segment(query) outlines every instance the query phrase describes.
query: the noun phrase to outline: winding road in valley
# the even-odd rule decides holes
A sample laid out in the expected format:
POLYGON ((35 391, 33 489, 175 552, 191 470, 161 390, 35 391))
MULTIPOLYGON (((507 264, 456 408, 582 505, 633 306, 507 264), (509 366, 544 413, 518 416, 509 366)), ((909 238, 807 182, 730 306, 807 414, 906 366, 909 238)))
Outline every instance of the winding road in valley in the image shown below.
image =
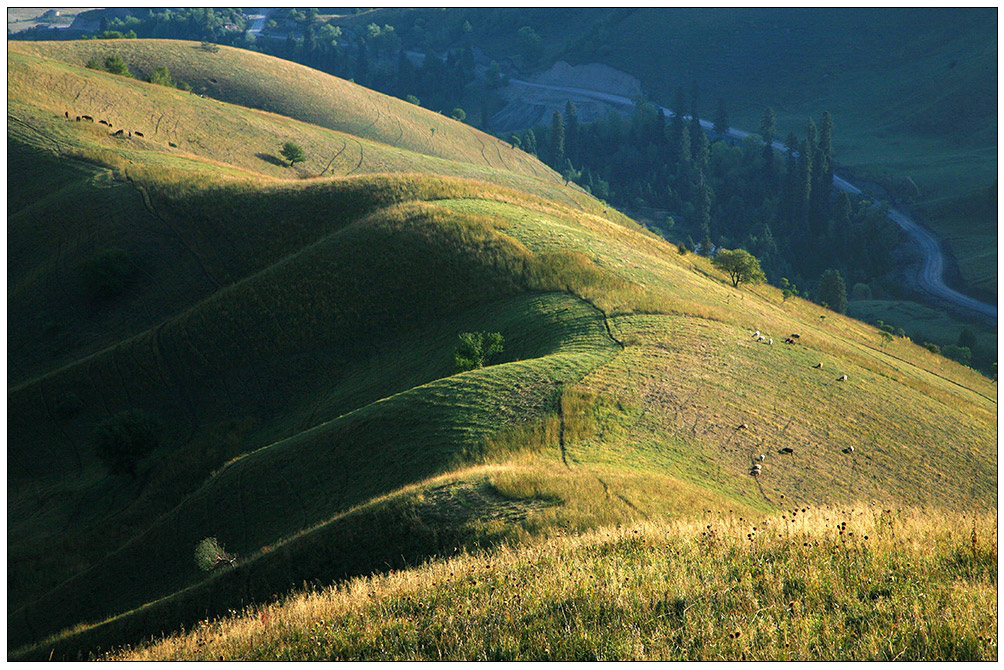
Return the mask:
MULTIPOLYGON (((922 227, 903 211, 890 208, 889 218, 902 229, 916 242, 922 253, 922 262, 917 274, 917 281, 921 290, 956 307, 990 318, 995 326, 997 322, 997 307, 965 295, 947 286, 943 279, 945 260, 939 243, 934 235, 922 227)), ((561 91, 614 104, 633 106, 634 102, 630 98, 593 90, 536 83, 512 79, 511 84, 556 91, 561 91)), ((834 176, 834 187, 852 194, 862 194, 862 189, 840 177, 834 176)), ((727 135, 739 139, 747 137, 751 133, 730 128, 727 135)), ((781 142, 773 142, 773 147, 781 152, 788 148, 781 142)), ((701 126, 711 130, 713 123, 701 119, 701 126)), ((670 109, 656 105, 668 117, 671 113, 670 109)))

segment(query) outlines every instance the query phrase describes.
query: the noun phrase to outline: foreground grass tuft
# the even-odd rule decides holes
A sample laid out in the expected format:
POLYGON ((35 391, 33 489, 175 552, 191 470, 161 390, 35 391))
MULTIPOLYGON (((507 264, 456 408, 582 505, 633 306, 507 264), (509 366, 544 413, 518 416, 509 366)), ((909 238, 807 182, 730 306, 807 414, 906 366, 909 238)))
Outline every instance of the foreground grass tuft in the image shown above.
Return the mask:
POLYGON ((407 571, 356 580, 243 613, 228 620, 204 622, 190 632, 135 649, 124 649, 103 658, 117 660, 440 660, 996 660, 996 518, 988 515, 949 515, 921 510, 893 510, 861 506, 849 509, 826 508, 790 510, 768 518, 749 519, 715 512, 693 521, 626 526, 485 554, 470 554, 407 571))

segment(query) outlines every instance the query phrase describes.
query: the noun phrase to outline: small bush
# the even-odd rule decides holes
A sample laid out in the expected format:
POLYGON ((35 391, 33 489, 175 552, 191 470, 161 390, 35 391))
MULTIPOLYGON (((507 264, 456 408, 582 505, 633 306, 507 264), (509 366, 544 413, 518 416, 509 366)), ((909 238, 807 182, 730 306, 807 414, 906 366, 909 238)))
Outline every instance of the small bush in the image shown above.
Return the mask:
POLYGON ((206 572, 210 572, 225 566, 232 566, 236 560, 236 556, 226 552, 224 548, 215 537, 208 537, 199 542, 195 550, 194 559, 197 566, 202 570, 206 572))
POLYGON ((852 299, 856 301, 863 300, 873 300, 873 295, 870 286, 864 283, 855 283, 852 289, 852 299))
POLYGON ((503 336, 499 333, 473 332, 475 333, 460 333, 459 338, 459 343, 455 352, 455 371, 459 373, 484 367, 492 362, 503 350, 503 336))
POLYGON ((135 478, 137 465, 142 458, 151 452, 158 446, 163 427, 157 418, 140 409, 135 409, 119 413, 101 422, 95 427, 93 439, 97 456, 107 467, 112 475, 127 474, 135 478))
POLYGON ((113 74, 124 76, 130 76, 130 73, 127 64, 121 56, 114 54, 105 58, 104 65, 105 70, 113 74))
POLYGON ((970 348, 953 345, 949 345, 941 348, 941 354, 946 357, 956 361, 964 365, 970 365, 972 358, 972 354, 970 348))

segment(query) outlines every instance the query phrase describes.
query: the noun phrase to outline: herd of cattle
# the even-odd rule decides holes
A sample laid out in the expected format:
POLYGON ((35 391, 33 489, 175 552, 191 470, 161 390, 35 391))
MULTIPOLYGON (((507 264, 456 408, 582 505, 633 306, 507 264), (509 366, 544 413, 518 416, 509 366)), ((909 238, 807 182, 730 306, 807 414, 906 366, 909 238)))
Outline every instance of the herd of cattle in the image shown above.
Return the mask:
MULTIPOLYGON (((134 134, 138 137, 144 137, 143 133, 139 131, 126 131, 125 129, 120 129, 111 134, 114 136, 123 136, 128 132, 128 137, 131 138, 134 134)), ((74 117, 76 122, 85 121, 94 122, 94 117, 87 115, 78 115, 74 117)), ((111 128, 113 124, 103 119, 102 119, 97 122, 110 128, 111 128)), ((71 117, 68 111, 64 111, 64 117, 69 121, 71 117)))

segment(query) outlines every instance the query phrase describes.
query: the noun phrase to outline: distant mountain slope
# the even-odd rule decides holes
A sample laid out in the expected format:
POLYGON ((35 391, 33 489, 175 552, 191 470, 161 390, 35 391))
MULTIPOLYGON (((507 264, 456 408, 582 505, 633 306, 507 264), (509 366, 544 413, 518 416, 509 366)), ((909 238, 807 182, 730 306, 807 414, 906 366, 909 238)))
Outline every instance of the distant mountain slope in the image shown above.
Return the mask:
POLYGON ((704 258, 682 253, 598 201, 555 180, 408 151, 387 144, 14 51, 8 57, 9 257, 8 510, 9 650, 18 658, 67 658, 170 630, 313 583, 411 565, 436 555, 647 517, 691 515, 700 510, 770 510, 785 505, 879 501, 889 504, 983 509, 996 505, 996 389, 986 378, 900 338, 885 343, 876 329, 768 287, 735 287, 704 258), (397 173, 280 180, 239 148, 272 127, 351 139, 388 158, 397 173), (71 81, 131 124, 159 105, 189 125, 216 124, 218 140, 183 152, 151 137, 115 138, 104 125, 66 120, 60 104, 73 98, 71 81), (96 453, 95 426, 127 410, 143 410, 164 424, 158 447, 137 462, 136 476, 111 474, 96 453), (453 355, 464 332, 501 332, 504 352, 483 368, 458 373, 453 355), (213 535, 238 556, 238 566, 206 575, 191 560, 196 542, 213 535), (110 253, 127 265, 121 283, 96 293, 90 273, 110 253))
POLYGON ((664 105, 672 105, 677 86, 689 94, 693 81, 700 87, 700 114, 712 119, 719 99, 724 100, 734 126, 755 131, 764 108, 772 107, 777 117, 777 137, 783 141, 790 130, 804 137, 805 120, 830 110, 836 125, 833 136, 837 160, 861 178, 881 183, 896 198, 908 198, 956 255, 964 281, 985 292, 996 293, 997 209, 983 206, 988 188, 996 192, 997 164, 997 11, 992 8, 827 8, 823 9, 759 8, 644 8, 633 11, 617 10, 595 24, 591 34, 570 36, 576 44, 564 55, 578 62, 601 62, 639 77, 646 92, 664 105), (920 189, 915 193, 907 177, 920 189))

